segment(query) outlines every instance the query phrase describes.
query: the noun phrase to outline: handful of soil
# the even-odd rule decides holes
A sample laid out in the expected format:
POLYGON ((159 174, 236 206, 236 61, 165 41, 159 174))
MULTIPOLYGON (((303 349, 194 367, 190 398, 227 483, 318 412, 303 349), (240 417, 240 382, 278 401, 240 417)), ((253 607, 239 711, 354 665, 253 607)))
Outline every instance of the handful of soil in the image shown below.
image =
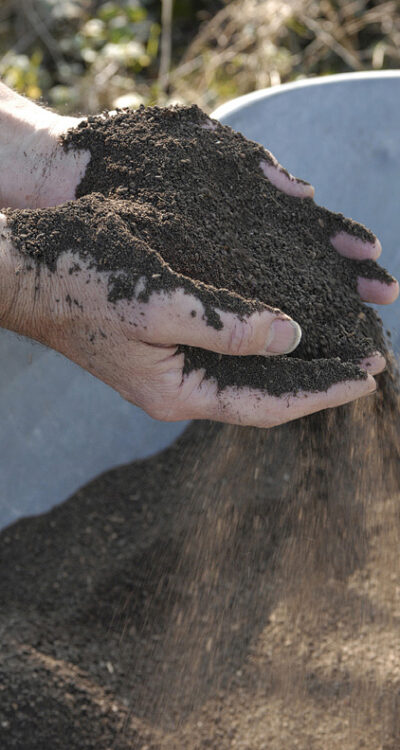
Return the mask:
POLYGON ((267 180, 259 164, 272 158, 264 148, 218 122, 211 130, 209 118, 197 106, 164 108, 154 107, 91 117, 63 137, 64 149, 89 149, 91 159, 74 201, 51 209, 7 211, 16 247, 39 264, 54 270, 58 256, 71 249, 97 269, 109 272, 109 300, 132 299, 138 279, 144 275, 148 281, 139 298, 146 301, 153 291, 182 288, 204 300, 204 320, 216 328, 223 326, 217 310, 233 310, 240 315, 249 314, 249 299, 257 310, 261 303, 280 308, 303 327, 303 340, 292 355, 267 358, 223 356, 197 348, 181 347, 185 354, 184 373, 204 367, 206 378, 215 378, 220 389, 230 386, 249 386, 277 396, 298 391, 323 391, 336 382, 367 377, 356 363, 377 351, 386 351, 381 323, 375 312, 362 303, 357 292, 357 278, 364 275, 390 284, 393 279, 373 261, 354 261, 338 255, 329 239, 342 229, 364 240, 373 240, 373 235, 361 225, 316 205, 312 199, 298 199, 282 193, 267 180), (209 287, 235 292, 235 297, 216 291, 214 307, 209 305, 209 287))

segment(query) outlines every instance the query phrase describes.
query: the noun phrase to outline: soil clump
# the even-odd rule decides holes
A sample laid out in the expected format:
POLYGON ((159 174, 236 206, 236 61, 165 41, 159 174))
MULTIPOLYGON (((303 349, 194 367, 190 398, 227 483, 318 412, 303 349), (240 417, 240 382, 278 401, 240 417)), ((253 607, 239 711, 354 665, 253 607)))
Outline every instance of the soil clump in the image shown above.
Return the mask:
POLYGON ((217 328, 223 326, 217 309, 232 310, 242 316, 266 305, 280 308, 295 319, 303 328, 303 339, 293 355, 266 359, 261 357, 228 357, 185 346, 185 372, 204 367, 206 377, 216 378, 219 387, 248 385, 278 396, 288 392, 325 390, 335 382, 366 377, 356 363, 377 351, 385 351, 381 324, 375 312, 361 302, 357 292, 357 278, 362 275, 390 283, 393 279, 373 261, 358 262, 340 256, 331 246, 330 237, 343 230, 366 241, 374 238, 363 226, 316 205, 312 199, 296 199, 277 190, 264 175, 260 163, 272 160, 267 150, 226 126, 211 121, 198 107, 147 108, 88 118, 63 138, 65 149, 88 149, 92 156, 74 202, 51 209, 8 211, 8 219, 17 248, 36 263, 54 270, 60 254, 71 249, 99 271, 109 271, 108 300, 132 299, 136 293, 143 302, 154 292, 181 288, 203 300, 205 322, 217 328), (137 282, 145 276, 146 282, 137 293, 137 282))

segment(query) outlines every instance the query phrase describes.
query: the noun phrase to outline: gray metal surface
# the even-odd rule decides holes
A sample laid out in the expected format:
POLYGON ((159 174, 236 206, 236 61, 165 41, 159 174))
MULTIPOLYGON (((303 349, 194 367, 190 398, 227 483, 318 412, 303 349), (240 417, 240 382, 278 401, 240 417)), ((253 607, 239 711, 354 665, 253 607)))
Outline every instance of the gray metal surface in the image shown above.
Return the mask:
MULTIPOLYGON (((183 430, 185 423, 166 424, 155 421, 122 399, 115 392, 63 357, 37 344, 0 330, 0 528, 23 515, 42 512, 66 498, 79 487, 101 472, 118 464, 149 455, 166 446, 183 430)), ((338 76, 271 89, 240 98, 218 109, 213 116, 266 146, 292 172, 316 185, 316 200, 334 210, 342 212, 366 224, 380 237, 384 247, 383 262, 395 274, 400 275, 398 188, 400 184, 400 72, 388 74, 362 74, 338 76)), ((399 349, 399 302, 389 308, 380 308, 386 326, 392 329, 399 349)))
POLYGON ((37 343, 0 329, 0 450, 1 460, 0 483, 0 529, 23 515, 37 514, 64 500, 81 486, 100 473, 119 464, 150 455, 166 447, 182 432, 186 423, 163 423, 155 420, 124 400, 113 390, 62 356, 37 343))

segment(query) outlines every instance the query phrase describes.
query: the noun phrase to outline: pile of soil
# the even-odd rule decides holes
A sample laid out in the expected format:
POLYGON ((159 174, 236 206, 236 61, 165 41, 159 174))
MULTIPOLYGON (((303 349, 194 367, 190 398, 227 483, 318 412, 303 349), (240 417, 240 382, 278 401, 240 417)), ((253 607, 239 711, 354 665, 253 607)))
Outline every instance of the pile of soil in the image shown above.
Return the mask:
POLYGON ((301 324, 304 338, 293 355, 275 358, 247 357, 232 358, 185 346, 185 372, 204 367, 207 377, 215 377, 220 388, 232 385, 249 385, 276 395, 303 390, 320 391, 339 381, 366 377, 355 363, 377 351, 385 351, 381 325, 375 312, 361 303, 357 291, 357 278, 364 275, 390 284, 393 279, 373 261, 356 262, 340 256, 331 246, 330 237, 343 230, 366 241, 374 238, 363 226, 316 205, 312 199, 300 200, 279 192, 264 175, 259 163, 272 159, 265 149, 215 121, 211 129, 209 119, 198 107, 146 108, 89 118, 63 138, 64 149, 89 149, 92 158, 77 192, 78 200, 52 209, 8 211, 8 219, 17 248, 36 263, 54 270, 61 252, 72 250, 98 270, 109 271, 109 300, 132 299, 138 279, 145 276, 148 280, 138 299, 146 301, 153 291, 182 288, 204 301, 204 320, 216 328, 223 326, 217 309, 236 311, 241 316, 267 305, 280 308, 301 324), (235 293, 217 292, 210 296, 211 289, 223 289, 235 293))
POLYGON ((400 661, 397 628, 400 583, 398 495, 392 497, 382 482, 380 440, 370 400, 269 431, 205 423, 194 423, 177 443, 160 455, 111 472, 91 483, 62 505, 40 517, 21 520, 0 533, 0 745, 3 750, 198 750, 321 750, 398 749, 400 738, 398 695, 400 661))

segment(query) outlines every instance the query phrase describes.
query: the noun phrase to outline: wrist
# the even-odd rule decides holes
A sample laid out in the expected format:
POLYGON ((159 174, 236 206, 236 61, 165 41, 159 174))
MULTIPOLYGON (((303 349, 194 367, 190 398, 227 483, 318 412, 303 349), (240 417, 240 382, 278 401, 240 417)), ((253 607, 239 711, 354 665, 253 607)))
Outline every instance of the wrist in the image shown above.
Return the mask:
POLYGON ((42 107, 17 94, 0 82, 0 207, 33 208, 55 205, 74 198, 76 187, 83 175, 90 156, 84 152, 77 154, 66 154, 59 142, 60 135, 80 123, 78 118, 64 117, 42 107))

